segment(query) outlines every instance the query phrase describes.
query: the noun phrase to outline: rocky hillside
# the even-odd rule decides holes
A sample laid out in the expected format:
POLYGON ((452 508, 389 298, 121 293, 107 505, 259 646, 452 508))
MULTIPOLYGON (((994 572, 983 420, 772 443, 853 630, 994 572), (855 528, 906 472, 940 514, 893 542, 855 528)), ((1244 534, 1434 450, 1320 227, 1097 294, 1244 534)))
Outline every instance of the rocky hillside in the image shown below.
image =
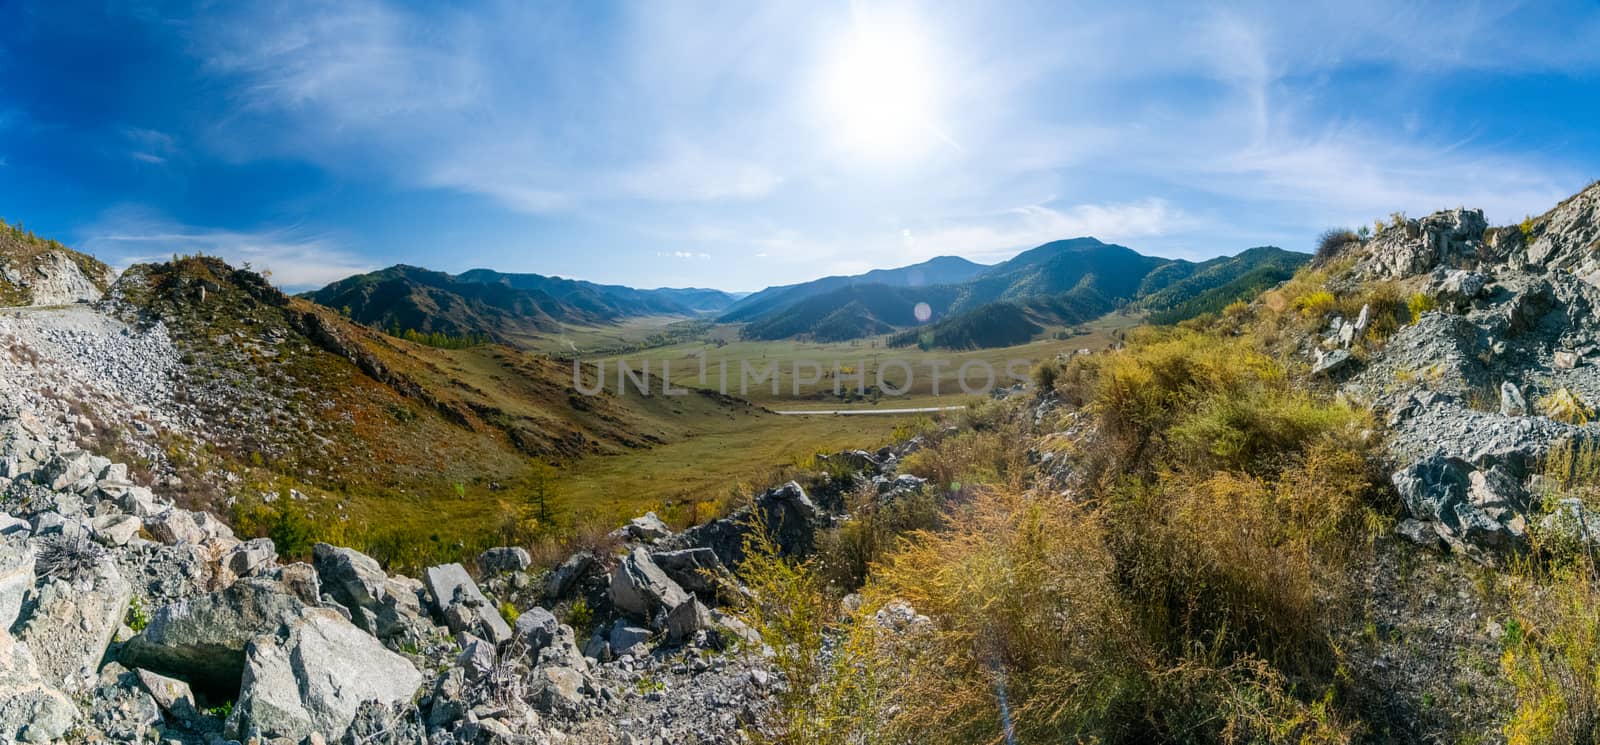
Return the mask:
MULTIPOLYGON (((674 535, 653 514, 638 518, 609 537, 602 550, 578 552, 552 571, 539 572, 522 547, 485 550, 471 569, 456 563, 427 567, 417 579, 387 573, 377 561, 352 549, 318 544, 309 564, 281 558, 271 538, 242 540, 213 514, 176 507, 162 492, 135 483, 129 466, 79 449, 83 422, 61 405, 77 391, 36 398, 6 375, 7 407, 0 415, 0 693, 0 739, 10 742, 371 743, 740 742, 758 728, 767 700, 781 685, 758 652, 762 638, 720 604, 745 592, 727 569, 741 560, 754 515, 776 530, 783 553, 808 553, 834 516, 795 482, 757 497, 748 511, 674 535)), ((839 455, 835 476, 860 473, 888 499, 922 490, 921 480, 893 473, 902 450, 839 455)))
POLYGON ((96 259, 69 249, 58 242, 37 237, 30 231, 0 221, 0 307, 61 305, 98 300, 116 278, 116 273, 96 259))

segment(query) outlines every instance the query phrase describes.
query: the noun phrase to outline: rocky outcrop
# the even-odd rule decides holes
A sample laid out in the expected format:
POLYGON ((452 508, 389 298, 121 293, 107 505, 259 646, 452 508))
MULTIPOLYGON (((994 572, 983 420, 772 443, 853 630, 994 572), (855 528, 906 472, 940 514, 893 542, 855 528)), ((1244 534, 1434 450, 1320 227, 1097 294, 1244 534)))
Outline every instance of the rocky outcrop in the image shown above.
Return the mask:
POLYGON ((64 305, 99 300, 116 277, 110 269, 92 258, 63 249, 43 251, 27 256, 6 253, 0 241, 0 301, 0 305, 23 306, 41 306, 64 305))
POLYGON ((664 549, 710 548, 725 567, 737 567, 744 557, 744 541, 751 527, 758 520, 773 537, 783 555, 800 555, 814 549, 817 533, 832 523, 829 515, 815 504, 797 482, 792 481, 755 497, 750 504, 736 510, 727 517, 693 527, 661 543, 664 549))

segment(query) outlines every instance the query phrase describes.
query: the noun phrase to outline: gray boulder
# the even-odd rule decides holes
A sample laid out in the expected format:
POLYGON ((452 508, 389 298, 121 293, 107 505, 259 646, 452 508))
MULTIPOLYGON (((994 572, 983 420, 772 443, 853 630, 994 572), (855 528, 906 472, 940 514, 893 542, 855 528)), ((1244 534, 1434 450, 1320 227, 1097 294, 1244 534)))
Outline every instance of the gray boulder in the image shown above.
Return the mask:
POLYGON ((622 619, 618 619, 613 625, 608 636, 608 643, 615 654, 620 655, 634 652, 637 646, 647 644, 653 635, 649 629, 635 626, 622 619))
POLYGON ((123 579, 115 564, 102 558, 91 578, 73 583, 57 580, 46 582, 39 588, 37 601, 16 636, 32 650, 46 680, 69 693, 81 692, 94 680, 105 652, 126 615, 133 593, 132 587, 123 579))
POLYGON ((570 556, 560 565, 550 572, 546 580, 545 593, 546 597, 552 600, 559 599, 565 596, 577 582, 595 563, 595 556, 587 551, 576 553, 570 556))
POLYGON ((306 608, 279 633, 260 636, 251 642, 247 651, 239 697, 227 727, 233 733, 259 732, 264 738, 282 738, 298 742, 316 733, 334 741, 342 737, 364 702, 375 701, 391 707, 409 703, 422 684, 422 677, 409 660, 386 649, 376 639, 328 609, 306 608))
POLYGON ((91 520, 90 527, 97 540, 109 546, 123 546, 128 544, 138 533, 142 527, 142 523, 140 519, 131 515, 121 514, 102 515, 91 520))
POLYGON ((229 690, 237 686, 246 663, 246 650, 252 640, 262 634, 271 634, 286 623, 298 619, 306 605, 278 582, 263 578, 245 578, 222 591, 184 599, 157 609, 144 630, 126 643, 121 652, 121 660, 130 667, 144 668, 177 677, 212 690, 229 690))
POLYGON ((525 643, 530 653, 535 655, 555 639, 560 623, 549 610, 539 607, 534 607, 520 614, 515 624, 515 635, 525 643))
POLYGON ((651 557, 667 576, 686 590, 709 597, 717 592, 719 583, 732 582, 732 576, 722 564, 713 549, 701 547, 653 553, 651 557))
POLYGON ((818 532, 829 525, 829 517, 809 497, 798 483, 792 481, 756 497, 751 504, 740 508, 728 516, 686 530, 662 544, 664 549, 703 547, 712 549, 725 567, 737 567, 743 560, 745 538, 754 515, 758 515, 768 533, 774 537, 781 554, 786 556, 805 555, 814 549, 818 532))
POLYGON ((645 542, 652 543, 671 536, 672 532, 665 523, 653 512, 647 512, 644 516, 633 518, 623 529, 624 537, 645 542))
POLYGON ((477 557, 477 562, 480 572, 484 576, 489 576, 526 570, 532 563, 531 557, 527 550, 520 547, 498 547, 486 550, 477 557))
POLYGON ((431 567, 425 570, 423 580, 437 611, 444 616, 452 632, 457 633, 466 631, 478 634, 499 645, 513 638, 509 625, 483 594, 462 565, 455 563, 431 567))
POLYGON ((711 628, 712 622, 709 610, 694 597, 667 613, 666 624, 667 637, 670 642, 681 643, 693 638, 697 632, 711 628))
POLYGON ((1525 416, 1527 412, 1527 402, 1519 388, 1514 384, 1508 381, 1501 384, 1500 393, 1500 413, 1504 416, 1525 416))
POLYGON ((167 545, 189 544, 196 545, 203 543, 208 536, 206 532, 199 526, 190 512, 174 508, 144 519, 144 528, 158 541, 167 545))
POLYGON ((612 576, 609 592, 610 598, 618 609, 650 622, 689 600, 690 596, 676 583, 671 580, 654 562, 646 549, 639 547, 630 552, 619 564, 612 576))
POLYGON ((155 701, 159 707, 175 721, 186 724, 198 721, 200 714, 190 687, 187 683, 146 670, 138 669, 135 673, 143 687, 155 701))
POLYGON ((1433 455, 1395 473, 1392 479, 1411 518, 1431 524, 1440 536, 1454 548, 1476 558, 1485 558, 1482 551, 1515 548, 1526 536, 1526 496, 1518 482, 1498 465, 1481 471, 1462 459, 1433 455))
POLYGON ((17 620, 26 598, 35 584, 35 557, 31 546, 24 540, 0 537, 0 630, 10 629, 17 620))
POLYGON ((269 538, 257 538, 239 544, 231 548, 223 555, 222 565, 236 577, 252 576, 274 565, 278 559, 274 542, 269 538))

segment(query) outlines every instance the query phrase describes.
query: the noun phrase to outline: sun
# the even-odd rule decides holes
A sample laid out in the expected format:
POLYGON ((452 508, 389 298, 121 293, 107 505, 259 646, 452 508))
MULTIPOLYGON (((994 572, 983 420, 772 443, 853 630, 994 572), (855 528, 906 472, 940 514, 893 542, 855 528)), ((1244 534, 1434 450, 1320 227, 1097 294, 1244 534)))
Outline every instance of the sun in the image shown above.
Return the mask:
POLYGON ((916 156, 939 138, 935 125, 936 105, 935 66, 926 41, 909 23, 858 22, 842 42, 829 52, 822 79, 822 106, 827 126, 836 142, 853 155, 880 159, 899 159, 916 156))

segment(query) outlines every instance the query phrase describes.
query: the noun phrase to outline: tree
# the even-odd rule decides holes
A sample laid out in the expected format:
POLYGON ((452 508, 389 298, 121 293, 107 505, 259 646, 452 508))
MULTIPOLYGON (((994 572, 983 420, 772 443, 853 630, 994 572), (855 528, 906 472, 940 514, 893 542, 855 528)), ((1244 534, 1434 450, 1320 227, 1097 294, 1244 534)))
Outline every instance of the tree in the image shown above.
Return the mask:
POLYGON ((541 525, 548 525, 551 520, 551 503, 556 499, 555 472, 548 464, 536 461, 530 468, 528 478, 528 503, 533 508, 535 517, 541 525))

